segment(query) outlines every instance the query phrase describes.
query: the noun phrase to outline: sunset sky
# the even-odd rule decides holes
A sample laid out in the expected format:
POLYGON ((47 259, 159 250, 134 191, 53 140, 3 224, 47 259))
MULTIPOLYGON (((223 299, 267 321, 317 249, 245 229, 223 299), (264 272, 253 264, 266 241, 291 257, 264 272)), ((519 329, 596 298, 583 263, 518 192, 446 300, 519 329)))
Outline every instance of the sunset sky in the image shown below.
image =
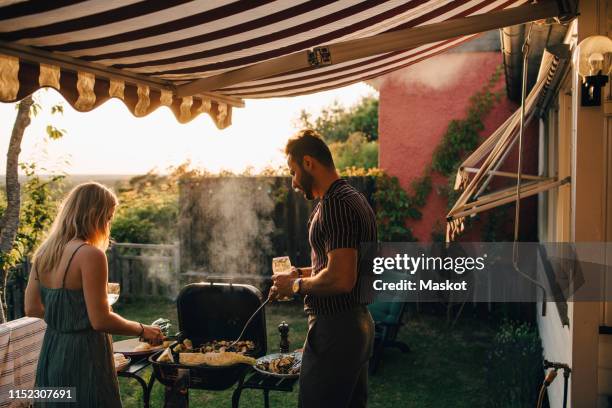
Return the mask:
MULTIPOLYGON (((375 93, 374 89, 362 82, 345 88, 300 97, 259 100, 246 100, 246 108, 236 108, 233 112, 233 125, 222 131, 217 129, 208 115, 200 115, 188 124, 179 124, 172 113, 164 107, 143 118, 135 118, 119 100, 111 100, 91 112, 81 113, 74 110, 64 101, 64 115, 50 115, 50 106, 64 99, 54 91, 38 91, 36 96, 43 108, 42 112, 34 118, 24 137, 20 159, 24 162, 36 161, 50 172, 64 171, 69 174, 141 174, 153 169, 163 173, 168 167, 190 160, 195 167, 216 171, 223 169, 239 172, 250 166, 257 170, 269 165, 280 165, 284 163, 282 151, 285 141, 296 131, 295 122, 302 108, 315 114, 335 100, 346 106, 352 105, 363 96, 375 93), (49 123, 68 132, 62 139, 55 141, 45 141, 45 128, 49 123)), ((5 172, 7 148, 16 112, 15 104, 0 104, 0 174, 5 172)))

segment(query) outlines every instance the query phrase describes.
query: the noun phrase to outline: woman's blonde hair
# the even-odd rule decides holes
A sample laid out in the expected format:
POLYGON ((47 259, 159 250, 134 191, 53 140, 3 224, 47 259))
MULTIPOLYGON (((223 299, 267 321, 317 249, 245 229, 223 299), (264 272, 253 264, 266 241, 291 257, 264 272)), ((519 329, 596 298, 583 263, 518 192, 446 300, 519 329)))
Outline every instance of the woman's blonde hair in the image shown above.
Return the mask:
POLYGON ((60 205, 57 217, 54 221, 48 234, 33 256, 33 262, 38 272, 50 271, 57 267, 67 243, 75 239, 80 239, 105 251, 108 247, 110 234, 110 223, 118 202, 116 195, 107 187, 97 182, 87 182, 74 187, 60 205))

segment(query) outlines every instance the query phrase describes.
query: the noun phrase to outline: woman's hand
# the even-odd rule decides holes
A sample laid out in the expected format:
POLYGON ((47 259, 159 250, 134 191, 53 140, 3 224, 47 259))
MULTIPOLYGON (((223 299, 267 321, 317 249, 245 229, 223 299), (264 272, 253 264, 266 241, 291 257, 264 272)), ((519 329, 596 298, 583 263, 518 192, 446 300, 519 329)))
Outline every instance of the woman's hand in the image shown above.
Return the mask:
POLYGON ((161 329, 157 326, 146 325, 142 325, 143 331, 140 337, 144 340, 150 344, 154 346, 162 344, 163 340, 163 335, 161 329))

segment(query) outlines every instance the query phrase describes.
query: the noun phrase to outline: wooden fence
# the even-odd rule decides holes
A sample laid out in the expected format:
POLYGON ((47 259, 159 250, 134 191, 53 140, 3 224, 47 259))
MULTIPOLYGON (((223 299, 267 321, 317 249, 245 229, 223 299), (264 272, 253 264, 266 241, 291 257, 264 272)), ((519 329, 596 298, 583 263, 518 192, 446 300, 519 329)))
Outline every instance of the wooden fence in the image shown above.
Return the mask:
POLYGON ((180 254, 178 244, 151 244, 115 243, 108 252, 109 272, 109 281, 121 283, 121 296, 165 296, 171 298, 175 297, 179 290, 180 254))

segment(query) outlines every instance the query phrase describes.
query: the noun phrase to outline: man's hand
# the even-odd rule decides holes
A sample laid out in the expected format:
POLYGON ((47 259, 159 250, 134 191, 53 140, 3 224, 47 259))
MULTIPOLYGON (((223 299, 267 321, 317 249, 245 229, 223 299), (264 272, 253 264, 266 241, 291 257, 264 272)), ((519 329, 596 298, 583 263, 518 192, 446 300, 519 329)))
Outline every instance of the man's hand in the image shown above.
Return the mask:
POLYGON ((285 273, 275 274, 272 276, 273 284, 271 291, 274 295, 273 299, 276 298, 292 297, 293 293, 292 288, 293 281, 297 278, 297 270, 292 269, 290 272, 285 273))

